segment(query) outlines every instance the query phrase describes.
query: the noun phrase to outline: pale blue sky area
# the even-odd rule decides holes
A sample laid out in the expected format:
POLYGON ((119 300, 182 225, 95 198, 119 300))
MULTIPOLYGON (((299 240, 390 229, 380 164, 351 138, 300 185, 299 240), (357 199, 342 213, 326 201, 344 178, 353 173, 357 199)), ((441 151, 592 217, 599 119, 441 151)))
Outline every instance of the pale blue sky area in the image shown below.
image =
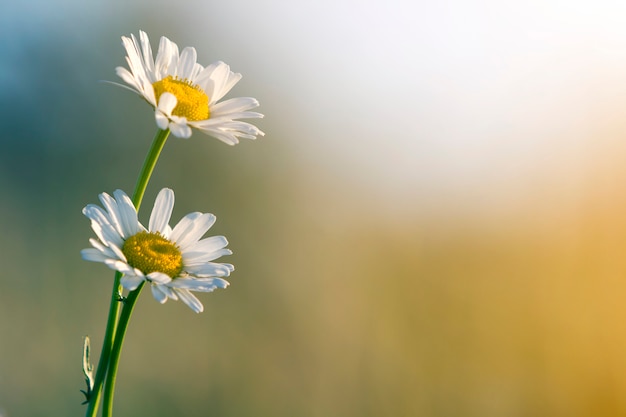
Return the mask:
MULTIPOLYGON (((149 33, 155 49, 162 33, 181 45, 196 46, 201 64, 223 59, 245 78, 233 93, 246 90, 257 96, 272 128, 266 140, 279 141, 292 152, 337 180, 357 183, 391 201, 408 203, 407 189, 414 190, 414 198, 435 193, 454 194, 470 188, 526 188, 529 177, 555 174, 556 183, 570 179, 587 163, 590 142, 598 140, 593 132, 612 114, 621 114, 626 95, 626 6, 619 2, 524 2, 473 1, 419 2, 404 0, 359 2, 346 0, 303 3, 280 0, 264 2, 241 0, 229 2, 121 2, 32 2, 12 5, 2 18, 0 81, 7 95, 32 90, 32 76, 54 85, 45 77, 50 67, 60 67, 22 49, 24 44, 44 49, 44 59, 68 59, 67 66, 75 66, 83 90, 99 79, 115 79, 113 68, 124 63, 118 36, 144 29, 149 33)), ((101 86, 93 86, 93 95, 102 90, 101 86)), ((59 94, 52 87, 47 94, 59 94)))

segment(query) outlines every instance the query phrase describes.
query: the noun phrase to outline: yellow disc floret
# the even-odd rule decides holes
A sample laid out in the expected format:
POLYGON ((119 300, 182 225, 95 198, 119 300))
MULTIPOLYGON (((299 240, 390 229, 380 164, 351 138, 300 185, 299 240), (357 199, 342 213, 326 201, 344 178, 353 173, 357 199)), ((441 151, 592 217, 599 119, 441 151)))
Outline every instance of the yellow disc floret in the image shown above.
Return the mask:
POLYGON ((159 232, 147 232, 143 231, 136 234, 128 238, 124 243, 122 250, 127 259, 128 264, 138 269, 147 275, 152 272, 161 272, 166 274, 172 278, 176 278, 182 270, 183 264, 181 251, 174 243, 165 238, 159 232))
POLYGON ((210 117, 209 106, 209 99, 205 92, 199 87, 194 85, 186 79, 180 79, 169 76, 153 83, 154 92, 158 102, 161 95, 165 92, 173 94, 177 99, 177 104, 171 113, 174 115, 187 118, 187 120, 192 121, 206 120, 210 117))

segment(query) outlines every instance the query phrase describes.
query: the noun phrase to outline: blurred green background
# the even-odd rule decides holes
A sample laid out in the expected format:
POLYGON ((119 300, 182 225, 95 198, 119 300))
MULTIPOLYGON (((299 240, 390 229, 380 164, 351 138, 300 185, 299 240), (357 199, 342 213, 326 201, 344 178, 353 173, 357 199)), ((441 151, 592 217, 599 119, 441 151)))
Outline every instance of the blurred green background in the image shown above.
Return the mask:
POLYGON ((196 46, 201 64, 222 60, 245 76, 229 96, 252 96, 260 99, 265 138, 231 147, 196 132, 188 141, 170 137, 149 188, 140 218, 145 221, 157 191, 166 185, 177 192, 173 222, 192 210, 213 212, 219 220, 210 233, 228 236, 236 268, 228 290, 200 295, 206 311, 198 316, 178 301, 161 305, 142 293, 123 351, 115 405, 116 415, 257 417, 474 416, 626 416, 626 118, 626 6, 622 2, 544 1, 322 1, 303 3, 284 0, 211 2, 33 0, 5 5, 0 20, 0 195, 0 261, 0 416, 82 416, 81 338, 88 333, 97 352, 103 335, 113 274, 102 265, 81 261, 79 252, 93 235, 80 209, 104 191, 131 190, 155 130, 152 110, 132 93, 98 81, 117 81, 113 68, 125 62, 120 36, 147 30, 155 49, 162 34, 183 46, 196 46))

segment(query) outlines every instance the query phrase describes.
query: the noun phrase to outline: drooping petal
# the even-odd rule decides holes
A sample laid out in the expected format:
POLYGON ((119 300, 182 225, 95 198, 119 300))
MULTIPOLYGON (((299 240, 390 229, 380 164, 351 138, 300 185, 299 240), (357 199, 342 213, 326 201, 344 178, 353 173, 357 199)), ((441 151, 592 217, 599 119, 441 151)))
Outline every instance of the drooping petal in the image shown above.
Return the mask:
POLYGON ((160 304, 164 304, 167 300, 168 298, 166 294, 161 290, 162 286, 154 284, 152 285, 151 286, 151 291, 153 296, 160 304))
MULTIPOLYGON (((157 114, 160 113, 168 119, 172 116, 172 112, 177 104, 177 100, 176 96, 168 92, 163 92, 158 99, 158 105, 156 109, 157 114)), ((164 130, 167 126, 167 123, 163 128, 164 130)), ((158 119, 156 123, 159 123, 158 119)))
POLYGON ((165 130, 169 128, 169 118, 161 111, 157 108, 155 111, 155 120, 157 125, 161 130, 165 130))
POLYGON ((127 275, 136 275, 136 269, 131 266, 127 263, 116 259, 108 259, 103 262, 112 269, 120 272, 127 275))
POLYGON ((124 275, 120 280, 120 284, 126 289, 130 291, 133 291, 139 287, 144 280, 144 277, 128 275, 124 275))
POLYGON ((180 299, 195 312, 199 313, 203 311, 203 305, 192 293, 187 290, 183 289, 177 289, 176 292, 180 299))
POLYGON ((188 124, 186 118, 182 117, 172 116, 170 119, 169 128, 172 134, 177 137, 185 139, 189 138, 192 134, 192 129, 188 124))
POLYGON ((211 119, 194 122, 190 122, 190 125, 200 130, 207 135, 212 136, 230 145, 233 145, 239 143, 238 138, 242 138, 254 140, 259 136, 264 136, 264 132, 263 132, 255 126, 246 122, 229 120, 221 118, 223 119, 211 119))

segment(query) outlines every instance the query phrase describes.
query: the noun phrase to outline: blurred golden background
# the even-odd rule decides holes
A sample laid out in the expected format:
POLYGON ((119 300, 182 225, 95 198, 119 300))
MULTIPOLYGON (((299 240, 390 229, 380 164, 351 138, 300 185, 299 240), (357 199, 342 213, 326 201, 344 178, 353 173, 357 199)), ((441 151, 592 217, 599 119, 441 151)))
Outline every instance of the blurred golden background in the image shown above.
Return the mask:
POLYGON ((199 296, 206 310, 198 316, 181 303, 158 304, 146 293, 141 295, 122 354, 115 404, 116 415, 257 417, 474 416, 586 416, 626 416, 626 120, 626 5, 620 2, 538 1, 327 1, 300 3, 283 0, 214 2, 34 0, 7 5, 0 18, 0 128, 0 261, 0 416, 82 416, 81 337, 91 335, 96 358, 103 335, 113 274, 102 265, 81 261, 79 252, 93 235, 80 209, 104 191, 131 190, 156 128, 151 109, 132 93, 98 81, 117 81, 113 68, 125 63, 120 36, 147 30, 155 50, 161 35, 197 50, 202 65, 221 59, 245 76, 229 96, 256 96, 266 117, 258 123, 267 136, 230 147, 196 132, 188 141, 170 137, 147 192, 140 218, 145 221, 158 189, 171 186, 177 194, 173 222, 192 210, 213 212, 219 220, 210 233, 228 237, 235 269, 229 289, 199 296))

